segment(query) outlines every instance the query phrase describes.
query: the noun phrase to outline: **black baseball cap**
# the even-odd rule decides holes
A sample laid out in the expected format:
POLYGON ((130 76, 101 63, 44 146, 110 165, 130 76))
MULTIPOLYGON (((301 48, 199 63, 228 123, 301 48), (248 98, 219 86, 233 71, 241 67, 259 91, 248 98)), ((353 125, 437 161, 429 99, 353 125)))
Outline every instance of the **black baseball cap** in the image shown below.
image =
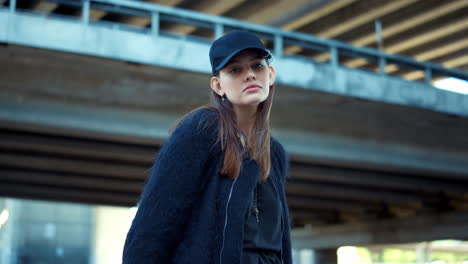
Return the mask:
POLYGON ((212 44, 210 48, 209 54, 211 66, 213 75, 214 75, 220 70, 227 65, 228 62, 238 53, 244 50, 249 49, 253 49, 258 50, 260 55, 267 59, 271 59, 271 54, 263 45, 259 38, 254 34, 247 31, 235 30, 215 40, 212 44))

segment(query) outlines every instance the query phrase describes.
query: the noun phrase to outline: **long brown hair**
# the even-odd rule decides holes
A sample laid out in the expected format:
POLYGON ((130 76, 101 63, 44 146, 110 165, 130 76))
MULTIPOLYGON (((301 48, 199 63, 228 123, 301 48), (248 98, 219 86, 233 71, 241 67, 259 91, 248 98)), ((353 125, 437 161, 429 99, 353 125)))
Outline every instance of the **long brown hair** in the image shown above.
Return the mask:
MULTIPOLYGON (((237 178, 239 175, 244 154, 248 154, 250 158, 256 160, 260 168, 260 178, 262 181, 266 180, 270 172, 271 163, 270 154, 270 127, 269 123, 274 93, 274 85, 271 85, 267 99, 258 105, 257 113, 252 132, 248 138, 237 128, 236 115, 233 109, 233 105, 227 98, 223 101, 221 96, 211 89, 211 104, 200 107, 192 111, 180 120, 179 123, 190 113, 202 108, 209 108, 218 112, 219 125, 217 143, 221 143, 221 146, 224 153, 224 159, 221 171, 222 175, 232 179, 237 178), (246 140, 246 148, 243 148, 239 135, 243 135, 246 140)), ((266 59, 267 65, 271 62, 266 59)))
POLYGON ((261 180, 266 180, 269 174, 271 165, 270 154, 270 128, 269 123, 274 91, 274 85, 272 85, 267 99, 258 106, 256 118, 250 138, 246 138, 246 148, 243 148, 238 136, 243 134, 237 127, 236 116, 231 103, 228 99, 223 102, 221 96, 211 90, 211 100, 214 108, 218 111, 219 121, 219 127, 218 138, 224 151, 224 159, 223 166, 221 170, 221 174, 233 179, 239 175, 243 156, 246 151, 250 158, 256 160, 260 167, 260 176, 261 180))

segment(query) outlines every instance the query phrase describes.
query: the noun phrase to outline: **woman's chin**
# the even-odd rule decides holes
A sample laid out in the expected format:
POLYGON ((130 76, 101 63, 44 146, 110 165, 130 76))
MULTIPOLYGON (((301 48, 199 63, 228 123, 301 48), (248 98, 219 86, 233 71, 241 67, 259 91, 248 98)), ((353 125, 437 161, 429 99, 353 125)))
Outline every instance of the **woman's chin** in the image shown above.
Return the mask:
POLYGON ((266 100, 262 100, 258 99, 260 100, 249 100, 248 102, 244 102, 237 104, 235 104, 239 107, 255 107, 259 105, 261 103, 265 101, 266 100))
POLYGON ((265 96, 262 94, 255 94, 257 95, 253 95, 246 99, 244 102, 245 105, 254 106, 255 106, 263 102, 267 99, 267 96, 265 96))

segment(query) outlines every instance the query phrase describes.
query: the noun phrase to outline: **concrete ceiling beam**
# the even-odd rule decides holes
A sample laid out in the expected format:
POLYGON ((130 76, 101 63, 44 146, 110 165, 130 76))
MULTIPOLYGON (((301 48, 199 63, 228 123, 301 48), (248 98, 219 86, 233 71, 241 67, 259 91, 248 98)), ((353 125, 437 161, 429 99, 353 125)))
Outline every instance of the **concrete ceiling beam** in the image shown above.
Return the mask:
MULTIPOLYGON (((418 46, 431 41, 434 39, 438 39, 458 32, 464 30, 468 27, 468 18, 461 18, 454 22, 443 25, 436 29, 429 30, 426 32, 409 39, 405 40, 393 45, 385 47, 385 51, 389 53, 400 53, 404 51, 418 46)), ((367 65, 368 61, 364 59, 356 59, 345 63, 346 66, 354 68, 355 67, 361 67, 367 65)))
POLYGON ((378 204, 366 203, 362 203, 350 201, 331 199, 316 198, 312 199, 293 195, 288 195, 288 205, 299 208, 308 209, 319 209, 334 210, 347 211, 357 213, 364 213, 365 210, 372 209, 376 210, 379 206, 378 204))
MULTIPOLYGON (((384 39, 393 36, 397 34, 408 30, 415 27, 426 23, 437 18, 447 15, 462 8, 468 7, 468 1, 445 1, 443 5, 435 9, 429 9, 428 11, 396 23, 392 25, 386 26, 382 28, 382 38, 384 39)), ((364 36, 348 41, 350 44, 358 46, 366 46, 371 44, 376 41, 376 36, 375 31, 364 36)))
MULTIPOLYGON (((333 207, 326 208, 319 205, 316 208, 312 207, 301 207, 291 203, 288 196, 288 201, 291 217, 292 215, 293 223, 297 226, 302 226, 306 225, 311 226, 318 226, 342 224, 345 223, 350 224, 370 221, 384 217, 406 217, 414 215, 417 213, 414 209, 406 209, 404 216, 398 212, 400 214, 395 214, 382 204, 377 207, 362 207, 361 210, 347 210, 337 209, 333 207)), ((343 204, 348 201, 343 200, 343 204)))
MULTIPOLYGON (((222 15, 232 9, 246 2, 246 0, 229 0, 231 1, 226 0, 222 1, 210 0, 205 0, 197 3, 192 9, 192 10, 201 12, 213 15, 222 15)), ((184 25, 179 24, 177 25, 172 25, 165 29, 179 34, 186 35, 192 33, 198 28, 194 26, 184 25)))
POLYGON ((296 226, 313 225, 318 225, 320 226, 338 222, 341 220, 341 214, 337 211, 330 210, 326 211, 322 210, 316 210, 318 209, 313 210, 307 209, 307 210, 295 208, 291 207, 290 210, 290 215, 292 220, 293 229, 295 225, 296 226))
MULTIPOLYGON (((383 27, 382 32, 382 40, 396 35, 400 33, 429 22, 435 19, 449 14, 460 9, 468 6, 468 1, 449 1, 444 3, 441 7, 435 9, 431 9, 418 15, 402 21, 398 23, 391 25, 383 27)), ((376 42, 376 36, 375 32, 371 32, 366 35, 358 38, 347 41, 349 43, 353 45, 360 46, 367 46, 376 42)), ((329 59, 329 54, 323 53, 314 57, 315 60, 322 61, 329 59)), ((414 57, 417 60, 429 60, 432 58, 426 58, 425 59, 426 55, 421 55, 422 58, 414 57)), ((450 52, 448 51, 442 54, 446 54, 450 52)), ((388 72, 393 72, 396 70, 391 70, 388 72)), ((435 52, 440 54, 442 50, 438 52, 435 52)))
POLYGON ((429 247, 431 252, 440 252, 458 254, 468 254, 468 243, 459 241, 459 242, 451 244, 441 244, 437 241, 435 242, 426 242, 411 244, 392 244, 374 245, 368 246, 369 249, 374 250, 382 250, 388 248, 398 249, 411 251, 415 251, 419 248, 424 247, 429 247))
MULTIPOLYGON (((314 32, 313 34, 321 38, 334 38, 338 36, 343 33, 356 28, 365 24, 373 21, 381 17, 417 2, 418 0, 399 0, 397 1, 384 2, 387 4, 380 5, 364 13, 351 18, 336 25, 322 30, 318 32, 314 32)), ((302 48, 297 46, 290 46, 285 51, 286 54, 294 54, 302 51, 302 48)))
POLYGON ((468 64, 468 55, 463 55, 465 56, 462 56, 448 60, 445 61, 441 63, 444 67, 449 68, 456 68, 468 64))
POLYGON ((313 226, 292 230, 292 236, 293 246, 296 248, 324 248, 337 247, 347 245, 365 245, 389 243, 407 243, 425 241, 429 241, 439 239, 460 239, 465 240, 468 236, 468 212, 451 212, 449 213, 427 213, 403 219, 397 219, 366 221, 362 221, 351 224, 340 224, 329 226, 313 226))
POLYGON ((123 192, 139 194, 142 188, 142 180, 134 180, 103 177, 91 177, 84 175, 56 172, 45 172, 30 170, 24 170, 0 168, 0 182, 14 182, 20 185, 28 185, 32 187, 37 185, 37 187, 40 191, 41 186, 46 185, 58 188, 62 188, 64 193, 65 192, 70 189, 98 189, 104 192, 123 192))
POLYGON ((152 3, 156 4, 169 6, 173 6, 173 7, 178 5, 184 0, 145 0, 145 2, 152 3))
POLYGON ((310 1, 304 0, 279 0, 273 1, 267 5, 260 1, 254 1, 244 8, 239 8, 232 12, 227 12, 228 17, 232 17, 253 23, 260 24, 268 24, 278 17, 283 16, 305 5, 310 1))
MULTIPOLYGON (((441 63, 442 66, 448 68, 456 68, 468 64, 468 55, 464 55, 466 56, 462 56, 448 60, 445 61, 441 63)), ((403 75, 403 79, 404 78, 408 80, 418 80, 424 78, 424 72, 418 71, 413 71, 411 72, 403 75)))
MULTIPOLYGON (((433 49, 413 55, 413 58, 419 61, 429 61, 439 57, 459 51, 468 48, 468 38, 464 38, 459 40, 454 40, 454 41, 446 45, 438 47, 434 49, 433 49)), ((386 73, 393 73, 399 70, 399 66, 393 64, 392 65, 388 65, 385 70, 386 70, 386 73)))
POLYGON ((92 21, 97 21, 104 17, 107 13, 107 12, 102 10, 94 9, 91 8, 89 14, 89 19, 92 21))
POLYGON ((65 156, 82 157, 88 159, 102 159, 126 162, 131 162, 148 166, 154 161, 154 154, 158 148, 154 147, 143 146, 107 141, 100 141, 83 138, 75 137, 56 136, 48 134, 27 133, 23 133, 19 131, 9 132, 0 130, 0 148, 6 149, 18 152, 27 151, 33 151, 37 153, 46 153, 61 156, 65 156))
POLYGON ((97 177, 110 177, 140 180, 144 180, 146 177, 147 166, 139 166, 132 164, 113 163, 111 162, 91 160, 86 160, 82 158, 58 157, 43 155, 38 155, 8 152, 2 152, 0 155, 0 166, 6 166, 20 169, 52 171, 64 173, 68 173, 79 174, 97 177))
POLYGON ((89 189, 91 188, 83 189, 65 189, 48 185, 42 185, 38 186, 30 185, 19 185, 15 183, 1 182, 0 187, 0 193, 2 196, 23 198, 30 199, 53 200, 63 202, 71 202, 95 204, 103 204, 123 206, 135 206, 138 200, 138 194, 136 195, 132 193, 119 193, 117 196, 115 192, 104 192, 101 190, 89 189))
POLYGON ((371 200, 378 201, 387 201, 395 204, 400 203, 417 208, 421 208, 421 202, 426 199, 432 199, 432 197, 406 192, 399 192, 380 189, 382 188, 367 188, 334 184, 315 183, 303 181, 291 181, 286 186, 287 193, 293 195, 307 195, 316 197, 345 199, 357 201, 367 201, 371 200))
POLYGON ((373 22, 374 20, 393 12, 397 11, 410 5, 420 0, 399 0, 397 1, 391 1, 377 8, 356 16, 356 17, 350 20, 345 21, 341 24, 325 30, 318 33, 317 36, 324 38, 332 38, 336 37, 345 32, 358 27, 366 23, 373 22))
MULTIPOLYGON (((134 26, 144 27, 148 26, 151 22, 151 18, 147 17, 127 17, 123 19, 120 21, 127 24, 135 25, 134 26)), ((170 6, 176 6, 182 2, 184 0, 147 0, 145 2, 163 5, 170 6)))
POLYGON ((48 14, 53 12, 58 6, 59 4, 54 2, 40 1, 36 3, 34 3, 32 8, 34 11, 48 14))
POLYGON ((450 181, 447 174, 443 175, 444 180, 435 180, 433 175, 426 177, 426 172, 421 171, 419 175, 417 172, 396 174, 390 171, 380 170, 382 171, 362 170, 344 167, 332 167, 316 166, 298 167, 293 164, 290 167, 290 174, 292 178, 297 179, 311 181, 332 183, 345 184, 350 184, 356 186, 372 187, 398 190, 427 192, 438 193, 443 189, 447 191, 459 193, 464 193, 468 192, 468 186, 466 181, 450 181), (387 180, 382 181, 383 177, 387 180))
POLYGON ((349 5, 357 0, 340 0, 338 1, 334 1, 302 16, 281 26, 282 29, 294 31, 301 27, 314 22, 325 16, 331 14, 336 11, 349 5))

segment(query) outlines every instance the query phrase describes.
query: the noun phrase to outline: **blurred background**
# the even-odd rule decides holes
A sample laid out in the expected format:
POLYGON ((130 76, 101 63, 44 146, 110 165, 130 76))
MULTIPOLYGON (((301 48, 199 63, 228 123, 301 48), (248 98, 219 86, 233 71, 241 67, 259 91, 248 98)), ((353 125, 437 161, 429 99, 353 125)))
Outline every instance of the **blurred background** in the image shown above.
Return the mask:
POLYGON ((423 263, 468 264, 468 182, 468 0, 256 0, 157 0, 151 1, 103 0, 0 0, 0 264, 85 263, 96 264, 121 263, 121 251, 143 185, 157 152, 169 135, 168 130, 184 113, 208 102, 210 71, 208 52, 212 40, 234 29, 248 30, 257 34, 273 54, 277 80, 271 123, 273 134, 290 154, 290 178, 286 187, 293 231, 294 262, 298 264, 423 263))

